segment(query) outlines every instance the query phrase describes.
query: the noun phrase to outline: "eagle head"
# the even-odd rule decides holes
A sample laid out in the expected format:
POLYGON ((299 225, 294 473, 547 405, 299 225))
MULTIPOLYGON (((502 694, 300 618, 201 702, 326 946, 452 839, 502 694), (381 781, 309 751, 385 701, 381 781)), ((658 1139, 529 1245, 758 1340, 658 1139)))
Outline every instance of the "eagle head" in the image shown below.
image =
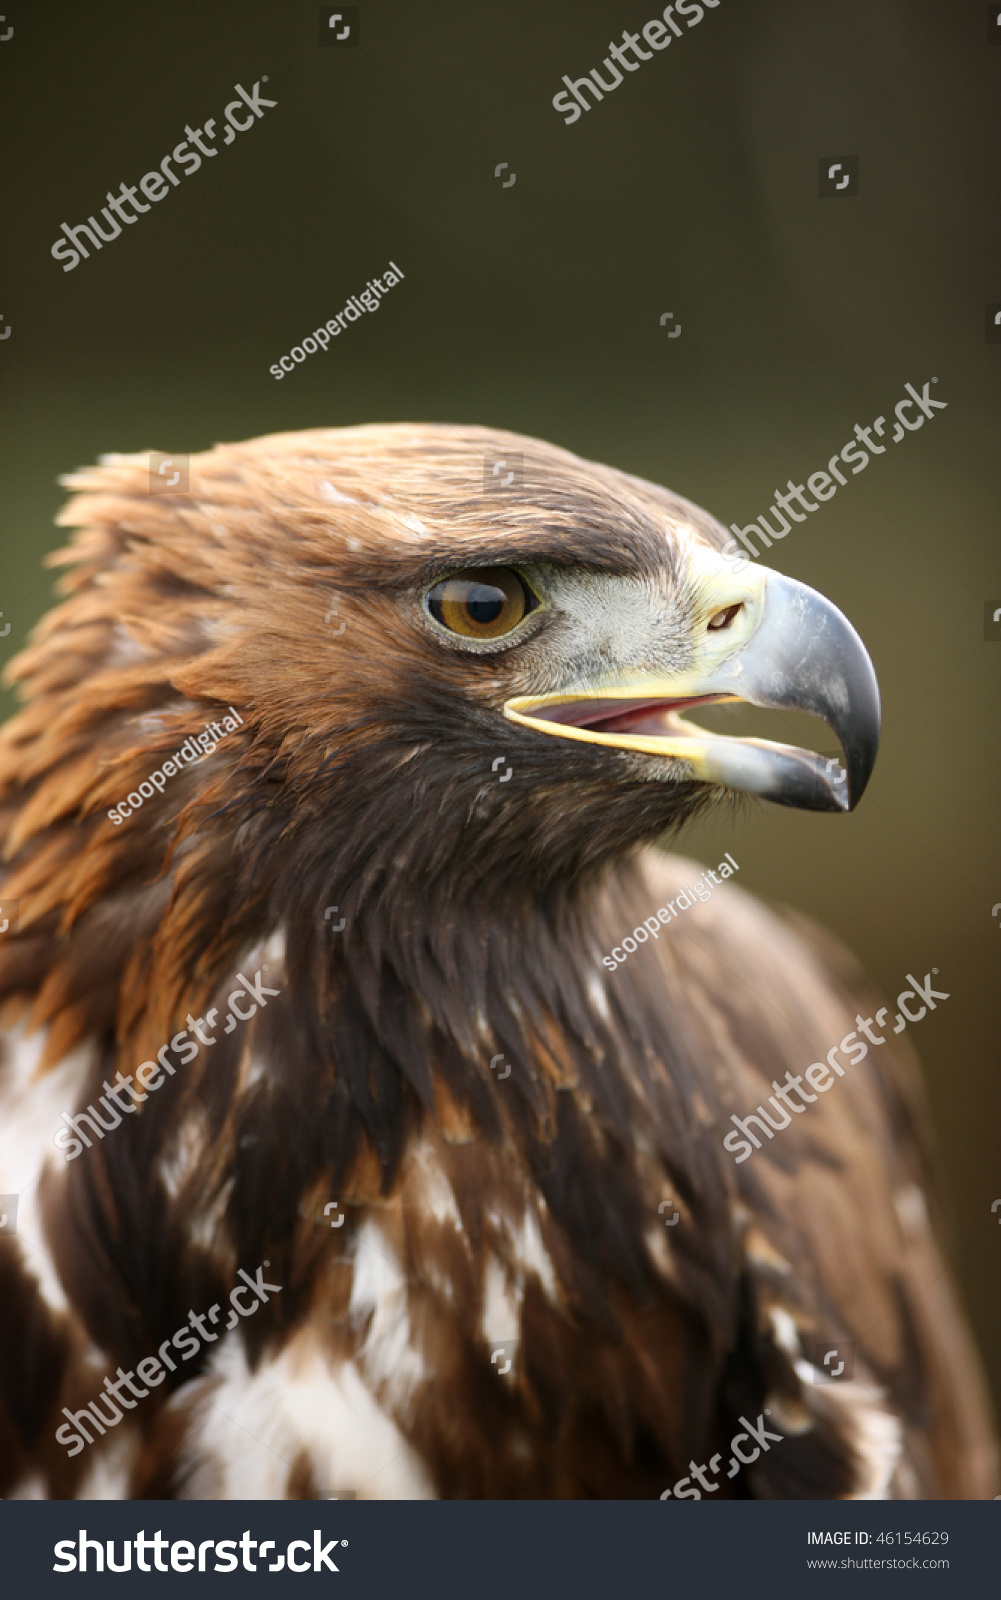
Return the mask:
POLYGON ((549 894, 557 905, 576 882, 736 791, 815 810, 849 810, 859 802, 875 760, 880 716, 875 673, 857 634, 832 603, 798 582, 722 554, 726 532, 703 511, 660 487, 530 438, 469 426, 381 425, 270 436, 192 456, 186 492, 153 494, 147 455, 111 456, 65 480, 77 492, 59 520, 81 531, 55 561, 71 565, 68 594, 12 669, 31 702, 6 728, 1 749, 9 896, 24 901, 18 972, 59 943, 59 980, 50 974, 35 1002, 35 1020, 52 1022, 52 1059, 95 1023, 126 1031, 141 1015, 162 1031, 193 976, 204 987, 246 943, 281 925, 309 970, 326 959, 333 907, 349 928, 379 925, 368 941, 412 948, 415 907, 426 925, 454 930, 457 903, 474 922, 549 894), (844 749, 845 767, 800 748, 706 731, 685 719, 692 707, 732 701, 813 713, 828 723, 844 749), (149 774, 229 707, 240 715, 240 727, 150 793, 149 774), (521 470, 500 475, 490 465, 515 457, 521 470))

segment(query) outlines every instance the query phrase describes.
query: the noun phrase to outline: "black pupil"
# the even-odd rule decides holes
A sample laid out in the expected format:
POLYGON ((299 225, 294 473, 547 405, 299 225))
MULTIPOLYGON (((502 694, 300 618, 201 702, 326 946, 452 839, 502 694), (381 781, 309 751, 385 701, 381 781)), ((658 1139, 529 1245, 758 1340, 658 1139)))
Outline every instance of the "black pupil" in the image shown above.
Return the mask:
POLYGON ((493 585, 481 583, 472 583, 470 587, 465 603, 468 614, 472 621, 481 625, 488 625, 496 621, 502 613, 507 600, 504 591, 493 585))

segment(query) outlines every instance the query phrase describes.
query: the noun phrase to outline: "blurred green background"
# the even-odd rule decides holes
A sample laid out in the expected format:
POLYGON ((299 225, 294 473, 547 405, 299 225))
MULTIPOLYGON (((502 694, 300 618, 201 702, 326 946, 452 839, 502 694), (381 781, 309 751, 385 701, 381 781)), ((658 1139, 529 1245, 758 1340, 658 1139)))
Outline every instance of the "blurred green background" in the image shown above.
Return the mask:
POLYGON ((0 312, 12 335, 0 344, 3 449, 0 661, 12 656, 51 599, 41 557, 56 545, 57 475, 110 451, 185 451, 274 430, 388 420, 473 422, 525 431, 659 482, 743 525, 769 506, 775 488, 821 468, 852 434, 934 376, 947 409, 874 462, 768 555, 772 564, 828 594, 854 622, 873 656, 884 696, 885 736, 877 770, 860 810, 847 820, 768 807, 692 829, 682 848, 710 862, 731 849, 746 887, 819 918, 855 950, 888 997, 935 965, 951 998, 915 1030, 954 1206, 954 1255, 985 1358, 1000 1381, 1001 1261, 998 1055, 1001 875, 997 839, 999 643, 983 640, 984 602, 1000 606, 998 376, 1001 348, 985 342, 985 305, 1001 301, 998 212, 1000 61, 983 0, 726 0, 569 128, 550 103, 562 80, 601 66, 609 43, 658 14, 653 4, 365 0, 359 48, 319 49, 317 4, 273 0, 155 5, 149 0, 8 0, 14 37, 0 46, 5 254, 0 312), (264 75, 277 106, 102 250, 68 274, 49 256, 61 222, 79 223, 124 181, 133 185, 182 139, 264 75), (278 383, 267 369, 393 258, 407 276, 380 308, 278 383), (859 156, 859 194, 819 200, 820 156, 859 156), (659 317, 669 310, 683 333, 670 341, 659 317))

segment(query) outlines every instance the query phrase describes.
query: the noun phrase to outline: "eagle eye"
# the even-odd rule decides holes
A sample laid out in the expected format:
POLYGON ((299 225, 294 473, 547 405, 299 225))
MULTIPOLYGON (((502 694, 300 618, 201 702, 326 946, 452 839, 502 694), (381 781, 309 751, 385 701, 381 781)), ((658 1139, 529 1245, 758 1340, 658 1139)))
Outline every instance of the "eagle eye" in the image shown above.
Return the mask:
POLYGON ((438 583, 427 596, 428 609, 436 622, 449 631, 466 638, 488 640, 502 637, 510 633, 540 603, 520 575, 512 569, 488 568, 460 572, 438 583))

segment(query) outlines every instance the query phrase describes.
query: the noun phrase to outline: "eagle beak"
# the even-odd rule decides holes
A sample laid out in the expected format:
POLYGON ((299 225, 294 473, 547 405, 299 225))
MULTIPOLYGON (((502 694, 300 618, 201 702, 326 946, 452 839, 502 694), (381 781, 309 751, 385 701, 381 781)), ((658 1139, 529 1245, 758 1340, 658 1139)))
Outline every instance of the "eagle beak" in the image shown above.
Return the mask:
POLYGON ((685 761, 696 779, 799 808, 824 811, 853 811, 863 794, 875 762, 880 730, 880 701, 875 671, 861 640, 843 614, 819 592, 769 569, 756 568, 737 581, 719 556, 702 548, 690 554, 696 603, 694 656, 686 670, 668 675, 636 670, 550 695, 514 697, 505 704, 504 714, 512 722, 545 734, 685 761), (819 716, 836 735, 843 751, 845 767, 814 752, 761 739, 713 734, 683 719, 684 708, 720 701, 742 701, 755 706, 801 711, 819 716))

